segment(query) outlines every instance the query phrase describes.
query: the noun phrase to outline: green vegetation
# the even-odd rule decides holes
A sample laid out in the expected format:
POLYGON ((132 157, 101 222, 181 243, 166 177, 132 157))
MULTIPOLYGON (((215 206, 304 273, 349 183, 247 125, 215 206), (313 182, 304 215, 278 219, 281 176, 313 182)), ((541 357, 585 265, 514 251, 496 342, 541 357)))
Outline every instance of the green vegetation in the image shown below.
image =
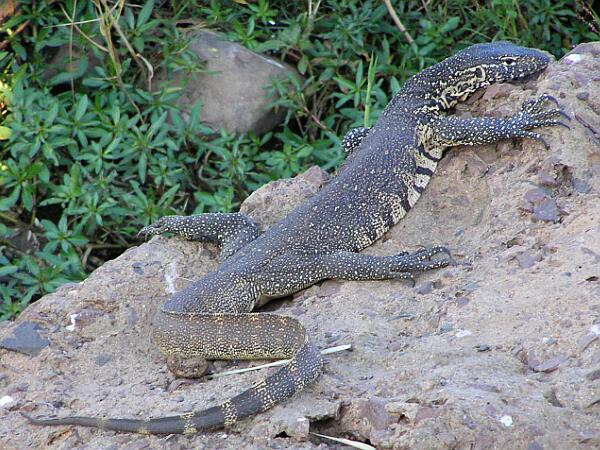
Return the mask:
POLYGON ((0 29, 0 312, 0 320, 13 318, 31 301, 69 281, 79 281, 100 264, 137 242, 136 231, 164 214, 235 210, 248 194, 269 180, 291 176, 316 163, 330 170, 341 162, 340 138, 349 128, 374 122, 390 97, 408 76, 472 43, 501 39, 548 50, 558 57, 578 42, 598 39, 599 16, 581 1, 557 0, 467 0, 432 2, 410 1, 391 3, 407 33, 400 32, 384 2, 343 0, 275 1, 223 1, 197 2, 182 0, 136 2, 21 0, 19 13, 6 17, 0 29), (278 128, 265 136, 213 134, 199 122, 203 114, 197 105, 187 124, 175 105, 178 90, 149 88, 151 73, 164 70, 194 73, 202 65, 187 48, 186 28, 211 27, 255 51, 268 53, 295 66, 305 79, 273 84, 280 97, 275 106, 288 108, 287 120, 278 128), (70 67, 52 67, 48 62, 59 48, 75 56, 70 67))

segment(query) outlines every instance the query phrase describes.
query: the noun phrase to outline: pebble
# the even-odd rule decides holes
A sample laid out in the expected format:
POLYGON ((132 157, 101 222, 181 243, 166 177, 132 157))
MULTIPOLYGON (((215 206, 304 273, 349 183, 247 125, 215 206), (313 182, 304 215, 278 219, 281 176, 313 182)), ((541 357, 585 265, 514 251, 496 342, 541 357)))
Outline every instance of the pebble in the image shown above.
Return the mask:
POLYGON ((439 332, 443 334, 444 333, 452 331, 454 329, 454 325, 451 323, 442 323, 439 328, 439 332))
POLYGON ((527 450, 544 450, 542 446, 538 443, 535 441, 533 441, 529 443, 527 447, 527 450))
POLYGON ((35 356, 39 354, 41 350, 50 345, 50 341, 46 338, 41 336, 38 332, 41 328, 38 324, 26 321, 19 324, 13 331, 13 335, 7 337, 0 341, 0 348, 16 351, 31 356, 35 356))
POLYGON ((578 342, 578 348, 580 352, 582 352, 586 350, 591 343, 598 339, 598 334, 592 333, 587 333, 580 338, 578 342))
POLYGON ((416 293, 423 295, 431 293, 433 290, 434 285, 432 281, 428 281, 422 283, 418 286, 415 289, 416 293))
POLYGON ((529 190, 524 194, 524 198, 528 201, 532 203, 538 203, 545 199, 548 195, 546 191, 544 189, 540 188, 534 188, 529 190))
POLYGON ((542 186, 555 187, 559 184, 554 173, 547 172, 543 170, 541 170, 538 174, 538 178, 539 182, 542 186))
POLYGON ((541 372, 548 373, 553 371, 557 369, 559 365, 566 361, 569 358, 565 355, 560 355, 555 357, 554 357, 534 366, 533 369, 536 372, 541 372))
POLYGON ((560 407, 561 408, 565 406, 562 403, 558 398, 554 389, 551 389, 543 393, 544 398, 552 405, 556 407, 560 407))
POLYGON ((560 218, 560 212, 557 205, 555 200, 551 198, 547 198, 534 206, 532 218, 535 220, 553 222, 558 222, 560 218))
POLYGON ((463 307, 467 305, 470 301, 467 297, 461 296, 460 296, 455 299, 455 301, 457 306, 459 307, 463 307))
POLYGON ((573 187, 578 193, 585 194, 589 193, 591 189, 591 186, 584 180, 577 178, 573 178, 572 181, 572 185, 573 187))
POLYGON ((516 258, 518 262, 521 269, 524 269, 532 267, 535 265, 535 261, 530 252, 526 251, 521 252, 517 253, 516 258))
POLYGON ((106 364, 112 360, 112 358, 110 355, 106 354, 99 354, 95 359, 95 361, 98 366, 102 366, 106 364))
POLYGON ((598 379, 600 379, 600 369, 596 369, 591 372, 587 374, 586 373, 586 378, 590 381, 594 381, 598 379))

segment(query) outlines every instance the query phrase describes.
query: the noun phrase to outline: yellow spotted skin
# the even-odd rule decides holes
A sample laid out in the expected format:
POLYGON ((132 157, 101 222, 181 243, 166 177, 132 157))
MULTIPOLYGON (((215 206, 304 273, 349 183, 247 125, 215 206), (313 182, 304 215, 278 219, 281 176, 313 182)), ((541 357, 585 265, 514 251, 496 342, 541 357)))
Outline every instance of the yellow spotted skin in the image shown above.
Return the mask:
POLYGON ((483 144, 516 137, 527 137, 544 141, 540 135, 530 130, 538 127, 563 124, 556 119, 564 114, 559 108, 545 109, 546 103, 556 101, 547 95, 526 103, 515 115, 505 118, 483 118, 463 119, 444 115, 448 110, 480 88, 494 82, 514 80, 543 70, 550 60, 544 53, 503 42, 472 46, 412 77, 393 98, 373 127, 353 130, 344 138, 344 147, 350 154, 342 171, 317 194, 261 235, 253 221, 241 214, 205 214, 194 216, 167 216, 142 230, 143 234, 175 233, 187 238, 216 242, 221 246, 223 263, 219 268, 170 298, 158 312, 153 324, 155 342, 164 354, 187 358, 225 359, 290 358, 290 362, 245 391, 219 405, 193 413, 145 420, 68 417, 56 419, 28 419, 38 425, 81 425, 110 430, 160 434, 200 432, 233 424, 244 418, 265 410, 295 394, 317 378, 322 369, 322 357, 297 319, 250 311, 268 299, 287 295, 324 279, 374 280, 411 277, 412 273, 447 266, 450 258, 432 259, 434 255, 448 251, 439 247, 381 257, 358 253, 378 239, 413 207, 429 181, 447 146, 483 144))

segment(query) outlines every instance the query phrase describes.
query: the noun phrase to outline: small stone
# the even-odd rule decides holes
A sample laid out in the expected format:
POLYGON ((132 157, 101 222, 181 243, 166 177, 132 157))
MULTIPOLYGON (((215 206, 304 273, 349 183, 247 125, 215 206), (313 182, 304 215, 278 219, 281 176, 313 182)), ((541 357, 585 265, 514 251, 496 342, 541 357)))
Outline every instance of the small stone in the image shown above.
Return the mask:
POLYGON ((415 289, 416 293, 423 295, 431 293, 433 290, 434 285, 432 281, 428 281, 422 283, 418 286, 415 289))
POLYGON ((469 293, 474 291, 479 288, 479 284, 477 282, 474 282, 467 284, 464 288, 465 291, 469 292, 469 293))
POLYGON ((543 170, 542 170, 538 173, 538 177, 539 183, 543 186, 555 187, 559 184, 554 173, 550 173, 543 170))
POLYGON ((541 372, 548 373, 553 371, 557 369, 559 365, 566 361, 569 358, 565 355, 560 355, 555 357, 554 357, 534 366, 533 369, 536 372, 541 372))
POLYGON ((529 443, 527 447, 527 450, 544 450, 542 446, 538 443, 535 441, 533 441, 529 443))
POLYGON ((145 264, 142 262, 136 262, 133 264, 132 265, 134 273, 138 274, 139 275, 143 275, 144 271, 143 269, 145 264))
POLYGON ((587 429, 580 432, 580 438, 582 442, 585 442, 592 439, 596 437, 597 433, 597 431, 592 429, 587 429))
POLYGON ((41 328, 38 324, 26 321, 19 324, 13 331, 13 336, 5 337, 0 343, 0 348, 16 351, 27 355, 34 356, 38 355, 42 349, 50 345, 50 341, 46 338, 40 336, 38 332, 41 328))
POLYGON ((456 305, 459 307, 463 307, 467 305, 470 301, 467 297, 462 296, 455 298, 456 305))
POLYGON ((562 403, 558 398, 554 389, 550 389, 549 391, 544 392, 544 398, 551 404, 556 407, 560 407, 561 408, 565 406, 562 403))
POLYGON ((534 220, 554 222, 558 222, 560 218, 560 212, 557 205, 555 199, 547 198, 539 203, 534 207, 534 211, 532 216, 534 220))
POLYGON ((585 194, 589 193, 591 189, 591 186, 584 180, 577 178, 573 178, 572 181, 572 185, 573 187, 578 193, 585 194))
POLYGON ((579 339, 578 346, 579 351, 582 352, 586 350, 589 345, 593 342, 598 339, 598 335, 594 333, 588 333, 583 336, 579 339))
POLYGON ((524 195, 524 198, 528 201, 535 204, 540 202, 546 198, 548 196, 545 190, 541 188, 536 188, 528 190, 524 195))
POLYGON ((586 377, 589 381, 594 381, 598 379, 600 379, 600 369, 597 369, 587 374, 586 377))
POLYGON ((588 99, 590 95, 589 92, 584 91, 576 94, 576 98, 583 101, 589 100, 588 99))
POLYGON ((449 332, 453 330, 454 326, 452 323, 442 323, 439 328, 439 332, 443 334, 444 333, 449 332))
POLYGON ((535 261, 531 255, 528 251, 523 251, 525 252, 521 252, 517 253, 516 258, 518 262, 521 269, 525 269, 533 267, 535 265, 535 261))
POLYGON ((293 438, 299 440, 305 440, 308 438, 310 430, 310 420, 306 417, 298 417, 295 421, 291 421, 290 425, 286 427, 285 431, 293 438))
POLYGON ((110 355, 106 354, 101 354, 96 357, 95 361, 98 366, 102 366, 106 364, 112 360, 112 358, 110 355))

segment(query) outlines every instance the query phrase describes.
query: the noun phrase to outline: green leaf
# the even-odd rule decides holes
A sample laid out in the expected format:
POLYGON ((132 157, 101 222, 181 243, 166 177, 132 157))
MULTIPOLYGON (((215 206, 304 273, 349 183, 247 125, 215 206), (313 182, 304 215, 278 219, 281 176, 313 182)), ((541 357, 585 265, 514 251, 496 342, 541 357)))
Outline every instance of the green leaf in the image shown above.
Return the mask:
POLYGON ((146 23, 150 17, 152 13, 154 6, 154 1, 152 0, 148 0, 138 14, 137 21, 137 27, 139 27, 146 23))
POLYGON ((0 276, 4 276, 12 274, 18 271, 18 266, 12 265, 5 265, 7 266, 0 267, 0 276))
POLYGON ((81 120, 87 110, 88 104, 88 99, 87 95, 83 95, 79 100, 76 107, 75 113, 74 115, 76 120, 81 120))
POLYGON ((17 186, 8 197, 0 199, 0 211, 6 211, 10 209, 13 205, 15 205, 19 197, 21 191, 21 187, 17 186))
POLYGON ((11 137, 12 131, 11 129, 5 126, 0 126, 0 140, 7 140, 11 137))

